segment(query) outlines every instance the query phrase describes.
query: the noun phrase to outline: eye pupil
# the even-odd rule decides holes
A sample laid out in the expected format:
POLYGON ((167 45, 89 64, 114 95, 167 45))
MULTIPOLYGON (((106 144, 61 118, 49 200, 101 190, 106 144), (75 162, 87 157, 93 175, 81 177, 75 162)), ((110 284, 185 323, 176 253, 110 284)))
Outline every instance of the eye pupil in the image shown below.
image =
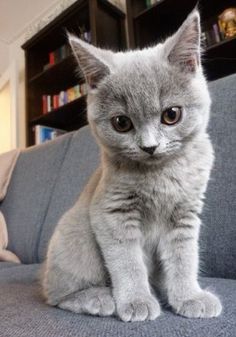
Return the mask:
POLYGON ((173 109, 171 109, 167 111, 168 118, 171 120, 175 120, 176 116, 176 111, 173 109))
POLYGON ((161 122, 164 124, 169 125, 173 125, 177 123, 181 118, 182 112, 180 107, 171 107, 163 112, 161 118, 161 122))
POLYGON ((133 127, 132 121, 126 116, 116 116, 111 119, 111 122, 115 130, 119 132, 126 132, 130 131, 133 127))
POLYGON ((116 121, 118 125, 122 128, 126 128, 129 123, 128 119, 123 116, 118 116, 120 117, 116 117, 116 121))

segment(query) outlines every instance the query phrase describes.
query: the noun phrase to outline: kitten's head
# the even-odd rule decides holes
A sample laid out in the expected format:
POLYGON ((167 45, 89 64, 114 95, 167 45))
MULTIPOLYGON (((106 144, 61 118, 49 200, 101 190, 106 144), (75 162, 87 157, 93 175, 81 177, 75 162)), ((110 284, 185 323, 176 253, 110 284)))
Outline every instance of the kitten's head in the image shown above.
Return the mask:
POLYGON ((163 43, 147 49, 130 51, 123 53, 115 53, 97 48, 82 41, 73 36, 69 36, 71 45, 88 85, 88 119, 98 141, 105 151, 111 155, 121 159, 125 159, 148 163, 155 163, 180 152, 184 145, 188 143, 194 137, 205 131, 209 115, 210 99, 205 79, 202 70, 200 60, 200 23, 199 14, 195 9, 174 35, 169 38, 163 43))

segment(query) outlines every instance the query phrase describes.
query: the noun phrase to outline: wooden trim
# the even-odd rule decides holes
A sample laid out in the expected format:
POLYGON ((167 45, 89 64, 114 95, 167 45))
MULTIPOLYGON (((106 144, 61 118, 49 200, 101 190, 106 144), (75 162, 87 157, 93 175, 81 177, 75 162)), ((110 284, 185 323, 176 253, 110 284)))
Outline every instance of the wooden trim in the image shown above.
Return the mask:
POLYGON ((89 11, 90 21, 90 25, 92 40, 92 44, 96 45, 98 44, 97 31, 97 16, 98 11, 97 6, 97 0, 89 0, 89 11))
POLYGON ((133 15, 132 4, 132 0, 127 0, 126 3, 126 14, 127 32, 127 47, 130 49, 134 49, 135 47, 134 30, 133 15))

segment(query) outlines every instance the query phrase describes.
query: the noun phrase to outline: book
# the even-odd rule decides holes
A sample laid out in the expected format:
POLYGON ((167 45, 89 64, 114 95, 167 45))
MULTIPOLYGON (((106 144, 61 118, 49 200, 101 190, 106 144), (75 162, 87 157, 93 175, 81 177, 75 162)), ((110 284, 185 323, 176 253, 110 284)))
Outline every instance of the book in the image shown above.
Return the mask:
MULTIPOLYGON (((48 55, 49 63, 43 66, 43 71, 47 70, 52 66, 60 62, 67 57, 71 55, 71 49, 69 45, 68 44, 64 44, 66 45, 63 45, 59 48, 53 51, 51 51, 48 55)), ((90 32, 85 32, 89 34, 87 35, 88 43, 91 39, 91 36, 90 32)))
POLYGON ((76 96, 75 98, 75 92, 74 87, 67 89, 66 93, 67 91, 67 101, 68 103, 74 100, 75 100, 76 96))
POLYGON ((61 129, 53 128, 41 125, 37 125, 34 127, 35 135, 35 144, 38 145, 43 143, 54 139, 57 137, 66 133, 66 131, 61 129))
POLYGON ((47 95, 43 95, 42 98, 42 108, 43 114, 47 114, 48 110, 47 105, 47 95))
POLYGON ((80 85, 79 84, 67 89, 67 90, 61 92, 53 95, 43 95, 42 98, 42 114, 46 114, 50 112, 54 109, 58 109, 60 107, 77 99, 84 95, 86 95, 87 91, 87 87, 86 83, 84 83, 80 85))
POLYGON ((215 34, 213 30, 213 28, 205 32, 206 34, 207 46, 210 46, 215 44, 216 43, 215 38, 215 34))
POLYGON ((87 85, 88 84, 84 83, 80 85, 80 89, 81 95, 86 95, 87 93, 87 85))
POLYGON ((56 64, 60 62, 62 58, 61 56, 61 52, 60 48, 56 50, 52 53, 54 53, 54 57, 55 63, 56 64))
POLYGON ((64 104, 64 93, 62 90, 59 94, 59 107, 63 106, 64 104))
POLYGON ((213 29, 216 43, 219 43, 221 40, 219 29, 218 24, 216 23, 214 24, 213 25, 213 29))
POLYGON ((91 36, 91 31, 85 31, 83 35, 83 38, 86 42, 91 43, 92 39, 91 36))
POLYGON ((55 56, 54 52, 50 52, 49 55, 49 63, 50 65, 54 65, 55 63, 55 56))
POLYGON ((47 112, 50 112, 52 109, 52 103, 51 96, 49 95, 47 95, 47 112))
POLYGON ((77 86, 74 86, 75 95, 75 99, 76 99, 80 97, 81 97, 80 85, 75 85, 77 86))
POLYGON ((59 106, 59 95, 53 95, 53 109, 57 109, 59 106))

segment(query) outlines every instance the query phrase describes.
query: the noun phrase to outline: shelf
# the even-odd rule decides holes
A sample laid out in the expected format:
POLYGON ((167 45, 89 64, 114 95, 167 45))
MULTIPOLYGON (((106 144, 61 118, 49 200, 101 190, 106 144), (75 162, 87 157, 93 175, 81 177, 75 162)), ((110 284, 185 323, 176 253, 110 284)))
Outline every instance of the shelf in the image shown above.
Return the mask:
POLYGON ((30 121, 30 125, 33 126, 37 125, 37 124, 46 126, 53 127, 69 131, 75 130, 84 125, 87 124, 86 113, 86 95, 79 98, 56 109, 55 109, 48 113, 37 117, 30 121))
POLYGON ((76 0, 73 4, 66 9, 37 33, 28 40, 22 47, 25 51, 26 61, 26 70, 25 74, 26 82, 26 108, 27 112, 26 119, 27 145, 35 145, 35 137, 33 127, 37 124, 69 131, 78 129, 87 123, 86 112, 86 98, 82 97, 67 104, 46 114, 42 115, 42 95, 48 95, 52 96, 60 94, 63 91, 85 82, 76 59, 73 55, 69 56, 47 69, 43 66, 49 61, 49 53, 56 50, 68 42, 66 32, 70 32, 78 36, 82 26, 87 31, 91 31, 91 38, 92 44, 101 46, 114 50, 122 50, 126 44, 125 42, 124 23, 125 14, 106 0, 76 0))
POLYGON ((216 78, 224 77, 236 72, 236 37, 234 38, 225 40, 218 43, 207 48, 205 53, 203 53, 203 59, 202 57, 204 67, 207 71, 207 77, 209 81, 218 79, 216 78))
POLYGON ((77 75, 79 74, 75 71, 78 66, 75 59, 73 55, 71 55, 56 64, 51 66, 51 67, 43 71, 29 79, 29 85, 43 86, 46 90, 47 86, 52 88, 52 94, 56 90, 64 90, 61 88, 68 88, 68 84, 65 80, 66 74, 71 74, 70 79, 70 83, 73 84, 79 83, 83 80, 77 75))
POLYGON ((216 49, 217 49, 226 44, 234 42, 235 44, 236 40, 236 37, 232 37, 234 38, 226 39, 218 43, 211 45, 210 46, 206 48, 206 52, 216 49))
POLYGON ((146 8, 136 15, 135 14, 134 19, 140 18, 141 17, 151 11, 162 3, 166 1, 167 0, 160 0, 160 1, 154 4, 147 8, 146 8))

